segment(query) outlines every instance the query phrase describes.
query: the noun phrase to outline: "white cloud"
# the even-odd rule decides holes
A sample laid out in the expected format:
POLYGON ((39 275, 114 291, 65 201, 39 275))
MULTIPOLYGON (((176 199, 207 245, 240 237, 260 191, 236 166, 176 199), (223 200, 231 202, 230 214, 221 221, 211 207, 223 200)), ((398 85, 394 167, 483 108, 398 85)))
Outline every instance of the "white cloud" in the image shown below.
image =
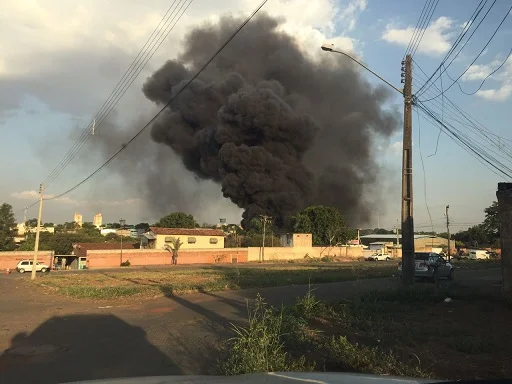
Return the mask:
POLYGON ((348 31, 352 31, 355 27, 357 19, 358 14, 362 12, 366 9, 367 5, 367 0, 355 0, 349 2, 343 9, 340 13, 340 19, 347 24, 346 29, 348 31))
POLYGON ((487 89, 482 89, 477 92, 476 95, 485 99, 493 101, 506 101, 512 94, 512 60, 509 58, 501 68, 494 74, 490 76, 489 75, 503 63, 504 57, 497 56, 493 61, 487 64, 475 64, 471 66, 461 79, 466 82, 481 81, 489 77, 484 85, 487 89), (490 84, 495 84, 494 88, 487 88, 490 84))
MULTIPOLYGON (((26 94, 33 95, 48 104, 52 110, 79 116, 90 115, 95 112, 117 83, 169 7, 168 1, 160 0, 150 1, 134 0, 127 6, 125 0, 77 0, 69 3, 58 0, 46 0, 42 2, 27 0, 5 0, 0 15, 0 44, 2 51, 0 62, 0 112, 19 108, 26 94)), ((284 17, 287 21, 279 27, 295 37, 305 53, 317 60, 330 60, 336 63, 335 57, 321 55, 319 46, 328 40, 335 42, 339 48, 354 52, 358 42, 345 34, 354 27, 357 17, 366 7, 366 0, 348 0, 340 5, 334 0, 272 0, 262 10, 273 16, 284 17)), ((219 0, 215 2, 194 2, 163 43, 155 55, 124 97, 128 102, 140 104, 147 102, 140 91, 143 80, 166 60, 177 56, 181 48, 180 42, 191 28, 207 20, 214 21, 227 12, 237 15, 247 15, 259 4, 261 0, 219 0)))
MULTIPOLYGON (((453 20, 448 17, 440 17, 430 24, 425 30, 421 30, 422 34, 424 32, 422 39, 417 51, 429 55, 439 55, 448 51, 451 46, 450 40, 453 33, 453 20)), ((382 39, 388 42, 406 47, 408 46, 415 30, 415 26, 409 26, 406 28, 398 28, 388 25, 385 30, 382 39)))

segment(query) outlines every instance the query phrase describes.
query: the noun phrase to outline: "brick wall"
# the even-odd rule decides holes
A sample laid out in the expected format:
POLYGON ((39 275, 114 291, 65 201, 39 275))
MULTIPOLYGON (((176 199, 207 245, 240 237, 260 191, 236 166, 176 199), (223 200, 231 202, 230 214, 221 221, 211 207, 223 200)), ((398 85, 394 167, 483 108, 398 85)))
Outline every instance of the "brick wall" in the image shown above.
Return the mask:
MULTIPOLYGON (((9 251, 7 252, 0 252, 0 270, 4 270, 9 269, 14 270, 19 261, 24 260, 33 260, 34 251, 9 251)), ((47 265, 51 267, 52 255, 52 251, 38 251, 38 261, 47 265)))
MULTIPOLYGON (((187 249, 179 251, 178 264, 213 264, 217 262, 224 263, 230 263, 235 261, 240 262, 247 262, 247 248, 225 248, 221 249, 187 249)), ((170 265, 171 261, 171 256, 170 252, 161 250, 138 249, 132 250, 123 250, 123 261, 129 261, 132 266, 170 265)), ((120 250, 89 250, 87 253, 87 264, 88 268, 97 268, 118 267, 121 262, 120 250)))

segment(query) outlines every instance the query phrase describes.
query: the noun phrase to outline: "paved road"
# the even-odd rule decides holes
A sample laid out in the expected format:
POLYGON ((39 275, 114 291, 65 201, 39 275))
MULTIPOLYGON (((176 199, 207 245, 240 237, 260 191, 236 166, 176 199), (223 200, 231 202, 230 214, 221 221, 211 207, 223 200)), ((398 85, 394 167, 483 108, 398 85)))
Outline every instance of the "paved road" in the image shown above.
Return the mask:
MULTIPOLYGON (((50 383, 102 378, 174 374, 207 374, 218 355, 218 341, 229 334, 230 323, 243 323, 247 313, 247 300, 251 300, 259 293, 270 303, 274 305, 290 303, 307 291, 308 286, 291 286, 224 292, 195 294, 172 297, 162 297, 138 301, 131 299, 109 301, 83 301, 31 292, 26 283, 20 282, 17 275, 0 275, 0 351, 5 351, 0 357, 0 380, 2 384, 29 382, 50 383)), ((394 287, 398 283, 393 279, 375 279, 338 283, 322 284, 313 287, 317 296, 327 300, 348 297, 364 291, 394 287)), ((457 281, 465 285, 492 285, 500 282, 499 269, 458 271, 457 281)))

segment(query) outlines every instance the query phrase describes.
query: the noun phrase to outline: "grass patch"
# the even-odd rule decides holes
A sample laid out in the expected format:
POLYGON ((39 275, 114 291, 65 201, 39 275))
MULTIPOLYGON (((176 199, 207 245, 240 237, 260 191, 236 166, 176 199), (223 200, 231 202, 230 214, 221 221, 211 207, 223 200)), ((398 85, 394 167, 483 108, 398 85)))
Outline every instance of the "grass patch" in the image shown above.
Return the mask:
POLYGON ((159 294, 170 295, 204 291, 218 291, 314 283, 324 283, 383 277, 390 277, 395 273, 396 266, 391 264, 361 263, 355 262, 338 265, 327 263, 320 265, 271 265, 264 267, 243 267, 239 268, 231 267, 214 266, 205 268, 175 269, 170 268, 150 271, 118 271, 98 273, 91 272, 72 274, 49 274, 37 279, 35 283, 51 287, 59 293, 78 298, 108 299, 126 296, 141 295, 153 296, 159 294))
POLYGON ((485 378, 491 379, 508 378, 512 376, 512 331, 509 325, 512 320, 512 309, 498 299, 500 292, 482 292, 475 297, 473 290, 465 290, 459 286, 454 293, 449 288, 437 290, 433 287, 418 286, 411 288, 365 293, 351 300, 332 303, 327 303, 317 299, 311 290, 293 305, 278 309, 270 307, 260 298, 249 312, 248 327, 234 327, 234 337, 226 341, 225 348, 214 373, 228 375, 277 370, 316 371, 337 371, 426 378, 435 377, 451 380, 485 378), (443 301, 448 296, 454 298, 450 303, 443 301), (490 328, 488 319, 491 312, 493 321, 490 328))

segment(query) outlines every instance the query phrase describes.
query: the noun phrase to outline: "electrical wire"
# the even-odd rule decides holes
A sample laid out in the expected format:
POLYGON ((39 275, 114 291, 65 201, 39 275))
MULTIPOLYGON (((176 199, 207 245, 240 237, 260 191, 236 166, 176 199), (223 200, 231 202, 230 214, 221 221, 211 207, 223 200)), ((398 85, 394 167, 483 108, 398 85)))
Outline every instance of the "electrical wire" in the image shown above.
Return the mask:
MULTIPOLYGON (((477 135, 488 141, 491 144, 496 147, 502 152, 512 157, 512 152, 502 145, 502 142, 507 142, 512 144, 512 140, 507 138, 502 137, 494 133, 454 103, 448 96, 444 95, 444 97, 448 103, 445 110, 438 100, 435 100, 429 103, 441 106, 443 112, 445 112, 445 117, 457 122, 463 126, 467 126, 469 124, 470 129, 477 135), (458 116, 466 121, 466 122, 459 120, 458 116)), ((427 76, 425 72, 413 58, 413 60, 416 66, 421 72, 416 74, 418 77, 422 77, 421 73, 426 77, 427 76)), ((434 87, 439 91, 441 90, 434 83, 434 87)), ((429 92, 425 93, 429 95, 429 92)))
POLYGON ((501 175, 507 177, 508 179, 512 179, 512 169, 506 166, 472 141, 466 136, 454 127, 440 121, 439 117, 431 110, 421 102, 417 102, 416 105, 421 111, 433 121, 440 125, 447 134, 460 146, 479 160, 483 164, 494 173, 499 176, 501 175))
MULTIPOLYGON (((469 65, 446 90, 433 98, 426 100, 422 100, 425 101, 429 101, 434 99, 440 96, 446 92, 465 74, 481 55, 485 50, 495 36, 506 19, 512 10, 512 5, 506 13, 505 16, 501 21, 494 31, 490 38, 489 38, 487 42, 477 55, 469 65)), ((446 66, 443 72, 445 72, 447 68, 446 66)), ((487 14, 483 17, 485 18, 487 14)))
POLYGON ((424 15, 426 15, 425 11, 427 7, 427 4, 431 3, 430 2, 430 0, 426 0, 422 10, 419 17, 416 25, 408 45, 404 54, 404 58, 410 52, 409 50, 412 45, 413 45, 419 34, 419 27, 422 22, 424 15))
POLYGON ((189 87, 192 82, 196 79, 221 52, 252 19, 258 12, 269 0, 263 0, 258 6, 228 38, 205 63, 171 98, 138 132, 113 155, 98 168, 84 179, 69 189, 51 198, 44 199, 46 200, 52 200, 57 199, 73 191, 91 179, 111 162, 135 140, 160 116, 183 91, 189 87))
POLYGON ((422 150, 421 145, 421 133, 420 116, 418 110, 416 109, 417 114, 418 128, 418 144, 420 156, 422 167, 423 172, 424 192, 424 200, 427 212, 429 217, 432 230, 434 232, 434 228, 432 218, 428 204, 427 197, 427 184, 425 167, 422 150))
MULTIPOLYGON (((435 74, 446 62, 450 56, 455 50, 458 46, 474 23, 474 22, 481 12, 485 6, 487 2, 487 0, 482 4, 482 0, 478 5, 465 26, 441 62, 441 64, 437 67, 433 73, 423 85, 419 89, 416 94, 419 95, 425 86, 431 81, 435 74)), ((465 45, 464 45, 460 51, 456 54, 455 59, 460 53, 465 45)))
POLYGON ((121 99, 151 58, 191 4, 193 0, 187 3, 188 0, 181 1, 175 6, 177 0, 173 2, 128 68, 123 75, 112 92, 95 115, 93 120, 83 131, 79 138, 59 163, 44 181, 46 185, 52 183, 73 159, 85 144, 94 132, 92 130, 101 125, 121 99))
POLYGON ((509 58, 512 53, 512 49, 511 49, 503 62, 495 69, 486 76, 482 81, 479 86, 475 91, 471 92, 465 92, 462 88, 458 80, 454 80, 449 74, 450 73, 446 72, 447 76, 453 81, 457 84, 461 92, 467 95, 473 95, 477 93, 482 87, 488 78, 501 69, 503 65, 507 62, 509 58))
POLYGON ((428 17, 422 29, 421 28, 421 33, 417 42, 413 49, 411 49, 411 56, 414 57, 414 55, 419 46, 429 24, 431 20, 435 10, 436 9, 439 2, 439 0, 436 0, 435 4, 433 4, 433 6, 429 16, 428 17))

